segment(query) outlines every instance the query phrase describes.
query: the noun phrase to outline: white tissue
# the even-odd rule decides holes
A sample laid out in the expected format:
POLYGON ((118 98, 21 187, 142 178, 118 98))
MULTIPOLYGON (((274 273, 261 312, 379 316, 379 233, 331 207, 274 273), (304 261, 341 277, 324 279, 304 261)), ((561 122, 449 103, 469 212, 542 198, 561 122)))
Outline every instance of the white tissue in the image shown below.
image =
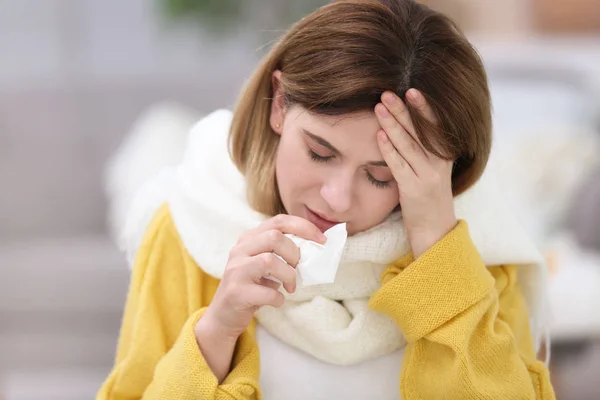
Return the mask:
POLYGON ((299 285, 308 286, 320 284, 334 283, 342 253, 347 239, 346 223, 342 223, 334 226, 324 233, 327 238, 325 245, 304 239, 290 234, 286 235, 300 248, 300 259, 296 269, 301 279, 298 283, 299 285))

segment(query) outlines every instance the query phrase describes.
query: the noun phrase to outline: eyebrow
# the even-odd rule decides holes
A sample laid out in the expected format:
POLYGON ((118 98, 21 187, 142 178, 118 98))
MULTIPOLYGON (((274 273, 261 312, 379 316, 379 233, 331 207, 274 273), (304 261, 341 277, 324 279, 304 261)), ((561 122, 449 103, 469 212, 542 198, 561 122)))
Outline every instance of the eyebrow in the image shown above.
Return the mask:
MULTIPOLYGON (((302 129, 303 133, 319 144, 327 148, 335 154, 339 156, 341 155, 341 152, 337 149, 331 144, 323 138, 314 134, 310 132, 305 129, 302 129)), ((378 167, 388 167, 387 163, 382 160, 377 161, 371 161, 367 162, 367 164, 378 167)))

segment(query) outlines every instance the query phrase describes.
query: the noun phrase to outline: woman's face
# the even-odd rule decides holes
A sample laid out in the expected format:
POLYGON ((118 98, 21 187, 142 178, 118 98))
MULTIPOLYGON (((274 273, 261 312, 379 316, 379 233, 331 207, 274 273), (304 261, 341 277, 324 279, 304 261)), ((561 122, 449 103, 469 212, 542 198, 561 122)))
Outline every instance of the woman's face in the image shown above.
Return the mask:
POLYGON ((281 138, 276 157, 276 177, 281 199, 286 210, 290 214, 308 219, 324 231, 337 223, 346 222, 349 235, 368 229, 382 222, 399 203, 398 187, 389 168, 385 164, 376 140, 376 132, 381 128, 373 111, 337 116, 315 115, 298 106, 293 106, 288 109, 272 112, 271 125, 281 138))

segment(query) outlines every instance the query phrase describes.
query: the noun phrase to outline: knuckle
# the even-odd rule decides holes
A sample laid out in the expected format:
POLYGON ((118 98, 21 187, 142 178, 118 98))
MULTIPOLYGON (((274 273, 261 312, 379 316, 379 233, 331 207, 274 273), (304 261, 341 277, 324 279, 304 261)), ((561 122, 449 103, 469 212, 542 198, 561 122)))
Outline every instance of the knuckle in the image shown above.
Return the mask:
POLYGON ((260 255, 261 266, 268 270, 272 268, 274 266, 275 262, 275 257, 273 253, 264 253, 260 255))
POLYGON ((269 241, 273 242, 274 243, 278 243, 282 241, 284 236, 282 232, 276 229, 271 229, 273 230, 268 231, 267 236, 268 234, 269 241))
POLYGON ((282 227, 285 222, 286 218, 286 215, 282 214, 275 215, 272 219, 273 224, 277 227, 282 227))

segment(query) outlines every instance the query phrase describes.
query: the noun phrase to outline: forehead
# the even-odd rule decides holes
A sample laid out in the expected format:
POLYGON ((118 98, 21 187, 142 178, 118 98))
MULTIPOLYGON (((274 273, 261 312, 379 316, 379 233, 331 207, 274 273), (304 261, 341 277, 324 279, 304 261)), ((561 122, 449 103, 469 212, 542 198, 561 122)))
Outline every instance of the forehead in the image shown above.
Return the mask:
POLYGON ((364 145, 370 142, 376 145, 376 133, 381 127, 373 111, 368 111, 351 113, 338 116, 331 116, 313 113, 306 111, 308 110, 298 109, 294 118, 295 122, 302 128, 324 138, 332 144, 341 146, 356 144, 364 145))

